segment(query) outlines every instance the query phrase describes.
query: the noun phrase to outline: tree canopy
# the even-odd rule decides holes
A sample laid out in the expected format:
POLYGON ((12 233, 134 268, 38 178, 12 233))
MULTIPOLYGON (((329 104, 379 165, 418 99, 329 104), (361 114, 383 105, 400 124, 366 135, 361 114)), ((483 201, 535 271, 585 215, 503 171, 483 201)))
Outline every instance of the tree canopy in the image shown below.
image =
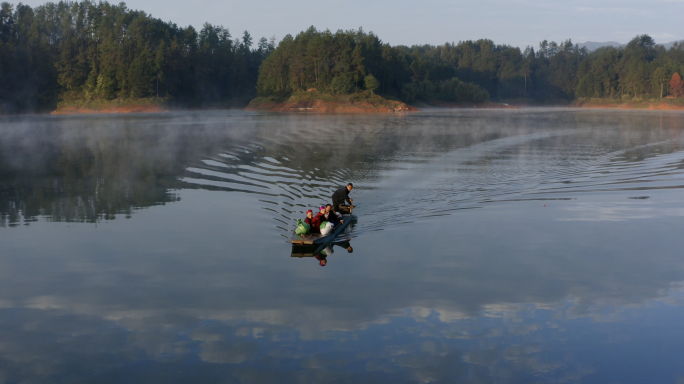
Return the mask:
POLYGON ((205 23, 199 32, 191 26, 185 28, 154 18, 142 11, 128 9, 124 3, 114 4, 84 0, 80 2, 62 1, 33 8, 20 4, 16 6, 6 3, 0 4, 0 111, 21 111, 51 108, 60 100, 165 97, 184 105, 203 105, 237 99, 249 99, 254 96, 259 64, 274 48, 275 41, 261 38, 254 48, 252 36, 246 30, 240 38, 233 39, 227 28, 205 23))
POLYGON ((357 30, 330 32, 311 27, 295 36, 287 35, 260 68, 257 91, 260 96, 283 98, 294 93, 314 88, 321 92, 340 94, 368 90, 409 102, 438 100, 452 102, 478 102, 491 98, 499 101, 521 99, 538 103, 570 101, 578 97, 621 98, 657 98, 671 93, 668 81, 673 74, 684 70, 684 46, 675 46, 669 50, 657 45, 649 35, 638 35, 624 47, 608 47, 590 52, 568 40, 561 43, 542 41, 536 51, 530 46, 524 50, 506 45, 498 45, 486 39, 440 45, 394 46, 382 42, 375 34, 357 30), (367 76, 373 76, 378 83, 366 82, 367 76))
POLYGON ((142 11, 128 9, 124 3, 114 4, 83 0, 48 3, 34 8, 20 3, 16 6, 6 3, 0 4, 0 112, 20 112, 54 108, 58 101, 95 100, 159 97, 181 106, 198 106, 246 102, 255 96, 282 99, 313 88, 324 94, 342 95, 357 92, 366 92, 410 102, 479 102, 487 100, 553 103, 584 97, 618 99, 681 96, 679 84, 672 76, 684 73, 684 46, 676 45, 667 50, 647 35, 638 35, 624 47, 606 47, 590 52, 568 40, 561 43, 542 41, 536 51, 531 46, 523 50, 484 39, 439 45, 392 46, 364 29, 330 32, 311 27, 295 36, 287 35, 276 45, 275 38, 261 38, 256 44, 247 30, 235 39, 224 26, 205 24, 198 30, 157 19, 142 11))

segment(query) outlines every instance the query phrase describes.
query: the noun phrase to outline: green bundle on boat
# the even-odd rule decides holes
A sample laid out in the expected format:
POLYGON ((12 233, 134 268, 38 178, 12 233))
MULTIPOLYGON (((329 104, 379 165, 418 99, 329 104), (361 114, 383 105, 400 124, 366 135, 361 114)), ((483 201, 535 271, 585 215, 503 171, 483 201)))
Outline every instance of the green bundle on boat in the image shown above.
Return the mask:
POLYGON ((299 235, 305 234, 309 232, 310 228, 310 225, 304 222, 303 221, 302 219, 298 219, 297 222, 297 228, 295 229, 295 233, 299 235))

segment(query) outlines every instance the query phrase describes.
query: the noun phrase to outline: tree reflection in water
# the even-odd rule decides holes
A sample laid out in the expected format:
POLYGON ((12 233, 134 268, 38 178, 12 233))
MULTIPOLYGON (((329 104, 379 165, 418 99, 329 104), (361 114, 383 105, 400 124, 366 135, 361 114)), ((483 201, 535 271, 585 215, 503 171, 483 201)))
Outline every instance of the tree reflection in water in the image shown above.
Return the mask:
POLYGON ((367 117, 258 115, 214 113, 116 117, 34 118, 0 125, 0 187, 6 224, 32 223, 29 227, 0 229, 0 382, 293 382, 422 382, 676 382, 682 375, 682 288, 681 188, 684 140, 680 115, 581 113, 570 111, 439 111, 420 115, 367 117), (313 265, 316 248, 302 254, 303 263, 284 258, 295 220, 308 208, 329 200, 333 187, 352 180, 360 202, 352 255, 335 245, 328 269, 313 265), (133 213, 132 220, 116 220, 100 226, 45 223, 39 220, 98 221, 133 213), (174 201, 174 195, 183 201, 135 214, 137 209, 174 201), (90 211, 79 211, 81 202, 94 202, 90 211))
POLYGON ((80 222, 96 222, 100 220, 112 220, 120 214, 130 217, 136 209, 172 202, 178 199, 172 191, 179 187, 176 179, 183 153, 169 149, 154 132, 127 124, 114 127, 91 125, 86 121, 79 120, 73 125, 59 124, 55 127, 25 127, 31 139, 16 131, 9 135, 5 131, 0 142, 0 226, 16 226, 23 222, 27 224, 41 217, 49 221, 80 222))

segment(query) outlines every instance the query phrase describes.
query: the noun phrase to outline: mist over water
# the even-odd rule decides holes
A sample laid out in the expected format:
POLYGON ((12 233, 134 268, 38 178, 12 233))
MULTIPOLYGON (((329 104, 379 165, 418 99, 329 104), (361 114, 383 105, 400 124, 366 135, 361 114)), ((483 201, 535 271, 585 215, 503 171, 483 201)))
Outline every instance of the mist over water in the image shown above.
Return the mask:
POLYGON ((118 116, 8 117, 0 119, 0 226, 0 382, 177 382, 200 381, 255 382, 676 382, 684 377, 680 361, 684 334, 676 319, 682 319, 684 262, 681 258, 684 172, 684 115, 678 113, 579 111, 563 109, 525 110, 432 110, 411 114, 369 116, 256 114, 240 112, 208 112, 118 116), (324 269, 311 257, 291 257, 289 235, 306 210, 329 202, 333 190, 353 181, 356 219, 348 235, 354 253, 335 245, 324 269))

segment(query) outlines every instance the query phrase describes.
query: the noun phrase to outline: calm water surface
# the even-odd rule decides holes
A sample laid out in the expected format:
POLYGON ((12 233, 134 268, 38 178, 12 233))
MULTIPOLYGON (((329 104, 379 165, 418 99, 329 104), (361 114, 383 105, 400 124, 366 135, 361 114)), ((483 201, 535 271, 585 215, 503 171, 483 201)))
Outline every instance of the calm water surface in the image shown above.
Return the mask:
POLYGON ((169 113, 152 115, 0 118, 0 383, 455 383, 684 383, 684 198, 684 113, 549 110, 437 110, 405 115, 359 116, 253 114, 238 112, 169 113), (308 209, 328 202, 333 189, 353 181, 356 218, 343 243, 336 244, 325 268, 309 253, 293 250, 287 240, 297 219, 308 209))

